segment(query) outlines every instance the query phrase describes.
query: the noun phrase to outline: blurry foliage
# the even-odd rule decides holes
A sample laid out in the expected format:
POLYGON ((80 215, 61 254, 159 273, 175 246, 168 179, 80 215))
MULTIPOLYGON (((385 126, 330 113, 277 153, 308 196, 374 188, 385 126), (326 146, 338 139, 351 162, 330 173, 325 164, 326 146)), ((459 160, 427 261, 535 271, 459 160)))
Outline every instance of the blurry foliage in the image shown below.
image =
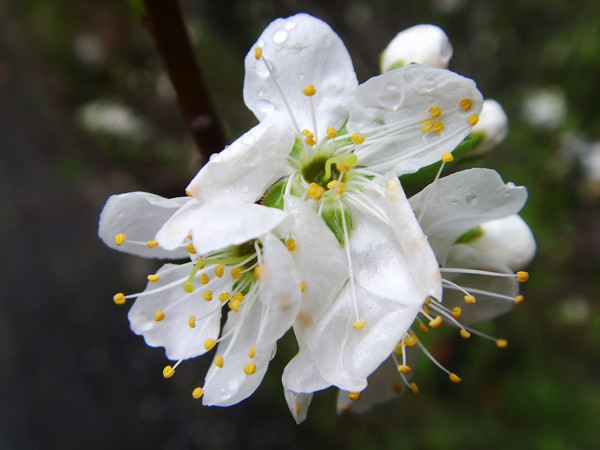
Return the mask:
MULTIPOLYGON (((208 85, 231 140, 256 122, 242 103, 243 57, 264 27, 275 17, 306 11, 328 22, 347 44, 361 82, 377 73, 378 54, 398 30, 419 23, 434 23, 445 29, 455 47, 450 69, 475 79, 485 96, 501 101, 512 121, 509 136, 501 146, 474 165, 496 168, 505 180, 526 185, 531 195, 523 214, 538 239, 539 255, 531 268, 532 280, 524 286, 525 303, 507 316, 479 329, 508 339, 511 345, 502 351, 483 339, 462 340, 449 330, 436 332, 429 342, 442 361, 463 377, 462 384, 455 386, 425 358, 421 359, 415 378, 422 390, 416 397, 410 393, 363 416, 335 416, 335 391, 316 394, 307 422, 296 429, 284 403, 279 377, 295 346, 293 338, 287 337, 256 395, 230 411, 203 408, 189 397, 189 391, 206 366, 198 361, 182 365, 180 382, 166 386, 160 381, 161 350, 145 349, 141 338, 133 337, 122 355, 106 355, 112 365, 122 364, 130 376, 149 372, 135 395, 145 394, 138 405, 119 405, 119 395, 110 392, 116 374, 98 369, 97 388, 107 389, 105 403, 88 405, 96 413, 120 416, 113 429, 102 430, 128 442, 154 443, 156 448, 189 448, 193 446, 262 448, 285 444, 294 447, 368 449, 383 448, 590 448, 596 445, 600 413, 599 365, 600 315, 597 300, 600 287, 600 198, 582 195, 582 162, 565 154, 565 145, 575 135, 590 142, 600 140, 600 26, 596 1, 535 0, 473 2, 457 0, 413 1, 370 0, 345 2, 241 0, 225 2, 187 1, 188 23, 208 85), (566 98, 566 117, 555 130, 534 129, 521 114, 522 102, 534 89, 557 86, 566 98), (442 346, 441 335, 451 346, 442 346)), ((196 156, 181 120, 166 77, 142 25, 125 1, 98 0, 87 2, 20 0, 7 3, 16 22, 3 32, 4 45, 14 49, 16 71, 30 71, 27 76, 45 86, 73 123, 66 129, 79 135, 84 145, 59 157, 55 175, 70 185, 84 186, 83 173, 100 169, 86 165, 92 159, 112 178, 126 177, 119 185, 165 195, 180 195, 196 169, 196 156), (98 100, 117 102, 146 124, 145 132, 126 136, 83 127, 78 115, 85 105, 98 100)), ((76 441, 83 443, 90 439, 85 417, 72 425, 76 441)), ((24 99, 25 103, 46 100, 40 91, 24 99)), ((119 335, 128 333, 125 317, 118 321, 119 335)))

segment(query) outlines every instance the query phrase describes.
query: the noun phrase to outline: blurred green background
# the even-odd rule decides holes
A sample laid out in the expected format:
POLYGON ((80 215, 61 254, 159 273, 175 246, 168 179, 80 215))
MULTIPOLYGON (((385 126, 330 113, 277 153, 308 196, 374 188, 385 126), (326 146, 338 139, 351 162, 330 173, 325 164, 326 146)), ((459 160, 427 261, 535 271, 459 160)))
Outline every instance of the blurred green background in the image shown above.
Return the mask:
POLYGON ((530 199, 523 212, 538 240, 538 256, 530 268, 531 280, 524 287, 525 302, 512 313, 478 328, 511 343, 503 350, 482 339, 464 340, 442 331, 429 344, 444 363, 464 379, 457 386, 423 357, 415 378, 421 389, 363 415, 336 416, 333 389, 316 395, 306 422, 297 427, 287 410, 280 384, 281 371, 294 350, 293 339, 284 341, 261 387, 249 400, 230 408, 205 408, 191 398, 191 389, 202 381, 208 360, 185 362, 171 380, 163 380, 164 352, 149 348, 129 330, 126 309, 111 302, 114 292, 138 292, 159 263, 122 255, 104 248, 96 235, 98 214, 109 194, 138 190, 179 197, 198 167, 198 157, 178 111, 171 87, 147 32, 125 1, 5 0, 0 3, 0 315, 0 448, 156 448, 160 449, 219 448, 521 448, 556 449, 600 447, 600 312, 596 298, 600 288, 600 67, 600 17, 597 0, 569 2, 559 0, 283 1, 184 1, 185 16, 208 86, 231 141, 256 122, 242 102, 243 58, 264 27, 275 18, 305 11, 327 21, 347 44, 361 82, 378 73, 378 54, 398 31, 419 23, 433 23, 445 29, 455 47, 450 69, 476 80, 485 97, 498 99, 511 118, 508 139, 476 165, 497 169, 505 180, 529 187, 530 199))

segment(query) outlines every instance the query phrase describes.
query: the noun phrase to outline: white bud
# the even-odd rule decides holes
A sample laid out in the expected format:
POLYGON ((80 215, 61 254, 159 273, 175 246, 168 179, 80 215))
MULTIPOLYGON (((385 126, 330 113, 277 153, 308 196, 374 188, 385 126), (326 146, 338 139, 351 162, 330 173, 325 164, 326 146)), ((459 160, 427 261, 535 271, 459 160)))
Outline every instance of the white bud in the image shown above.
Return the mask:
POLYGON ((530 263, 534 256, 536 251, 536 243, 532 233, 529 227, 521 217, 515 214, 502 219, 495 220, 483 223, 479 226, 483 229, 483 234, 467 244, 484 254, 507 265, 513 270, 519 270, 524 268, 530 263))
POLYGON ((390 42, 384 51, 381 56, 381 71, 384 72, 389 70, 395 66, 397 67, 413 63, 417 63, 440 68, 447 68, 449 59, 452 57, 453 50, 448 38, 444 31, 440 28, 434 25, 425 24, 415 26, 407 29, 397 34, 395 38, 390 42))
POLYGON ((496 100, 484 100, 482 112, 479 116, 479 120, 472 130, 473 133, 482 132, 486 134, 484 140, 471 151, 469 155, 483 154, 488 152, 504 140, 508 132, 508 118, 502 106, 496 100))

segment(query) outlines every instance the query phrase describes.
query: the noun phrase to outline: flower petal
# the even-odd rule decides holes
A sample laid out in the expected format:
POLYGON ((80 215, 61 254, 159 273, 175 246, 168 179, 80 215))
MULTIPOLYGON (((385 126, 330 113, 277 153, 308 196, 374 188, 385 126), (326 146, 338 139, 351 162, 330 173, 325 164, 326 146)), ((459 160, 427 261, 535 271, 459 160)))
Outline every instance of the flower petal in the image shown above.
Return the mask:
POLYGON ((298 394, 292 391, 285 389, 284 393, 288 407, 294 418, 297 424, 301 423, 306 419, 308 411, 313 395, 312 393, 302 393, 298 394))
POLYGON ((289 215, 277 209, 254 204, 242 204, 234 206, 220 205, 204 205, 197 202, 193 206, 180 211, 171 218, 157 233, 157 239, 160 244, 167 249, 179 246, 191 231, 192 241, 197 253, 203 255, 231 246, 238 245, 263 235, 285 222, 289 215))
POLYGON ((140 294, 129 312, 128 316, 132 329, 136 334, 143 335, 147 345, 154 347, 160 346, 165 347, 167 357, 172 360, 186 359, 207 353, 203 345, 206 339, 218 339, 220 324, 220 305, 218 300, 205 301, 202 295, 202 290, 196 290, 191 293, 186 293, 183 289, 183 284, 192 270, 193 262, 181 265, 166 264, 162 266, 157 273, 160 278, 158 282, 149 282, 144 292, 140 294), (160 321, 155 321, 155 315, 158 309, 164 312, 165 317, 160 321), (189 316, 196 316, 195 329, 189 326, 189 316))
POLYGON ((300 14, 284 19, 276 19, 264 31, 245 59, 246 73, 244 83, 244 100, 247 105, 261 121, 274 111, 290 114, 285 104, 286 100, 300 129, 309 129, 323 136, 328 126, 341 127, 347 118, 346 101, 358 84, 349 54, 340 38, 325 22, 305 14, 300 14), (314 130, 310 102, 302 90, 310 84, 314 85, 317 92, 311 98, 315 109, 318 130, 314 130), (262 58, 256 60, 255 55, 256 47, 262 47, 262 58), (276 83, 267 68, 267 63, 271 69, 276 83), (282 88, 284 99, 276 82, 282 88))
MULTIPOLYGON (((475 304, 465 304, 463 292, 446 287, 444 290, 443 299, 444 306, 451 310, 458 305, 462 309, 460 322, 468 325, 493 318, 511 310, 514 304, 514 299, 519 292, 518 281, 512 277, 502 277, 468 274, 454 274, 446 273, 444 278, 465 288, 477 299, 475 304), (478 291, 500 294, 509 297, 505 299, 486 294, 478 291)), ((467 245, 453 245, 449 251, 446 264, 447 267, 470 269, 512 274, 512 270, 506 265, 483 254, 467 245)))
POLYGON ((331 383, 327 382, 320 374, 313 360, 309 351, 300 342, 300 350, 296 355, 286 366, 283 373, 282 380, 285 391, 289 390, 298 393, 312 393, 330 387, 331 383))
POLYGON ((174 246, 166 250, 160 247, 149 248, 145 243, 154 239, 161 226, 180 208, 192 200, 185 197, 169 199, 143 192, 133 192, 110 196, 101 213, 98 232, 99 236, 108 247, 143 257, 168 258, 176 259, 186 257, 187 253, 184 247, 174 246), (123 232, 126 236, 125 241, 118 246, 115 242, 115 236, 123 232))
POLYGON ((235 141, 218 154, 212 156, 209 162, 204 166, 187 187, 186 191, 203 203, 209 203, 232 204, 257 201, 273 183, 285 175, 291 170, 287 160, 289 154, 294 144, 295 136, 294 130, 290 125, 287 116, 274 113, 235 141))
POLYGON ((255 347, 255 352, 251 358, 251 346, 256 345, 260 327, 262 326, 261 317, 263 307, 257 300, 250 303, 244 302, 240 308, 239 312, 230 311, 225 325, 223 329, 223 335, 230 335, 219 343, 215 357, 223 356, 223 363, 221 368, 213 362, 205 378, 203 401, 204 405, 230 406, 243 400, 249 396, 256 390, 263 378, 269 363, 275 352, 276 346, 275 342, 255 347), (250 364, 254 365, 251 373, 246 373, 245 368, 250 364))
POLYGON ((451 246, 463 233, 484 222, 509 216, 518 212, 526 202, 527 192, 525 188, 504 183, 497 172, 487 169, 468 169, 442 178, 411 198, 410 202, 417 217, 421 217, 421 213, 425 207, 424 213, 420 220, 421 227, 427 236, 439 262, 443 264, 447 253, 451 246))
POLYGON ((387 172, 391 166, 397 176, 415 171, 441 159, 443 153, 452 151, 471 131, 472 126, 467 118, 480 113, 483 100, 473 81, 447 70, 433 68, 416 64, 411 64, 375 77, 360 85, 349 103, 350 110, 347 131, 361 133, 367 138, 356 150, 359 164, 379 173, 387 172), (464 98, 470 102, 463 102, 464 108, 459 105, 464 98))
MULTIPOLYGON (((405 391, 406 387, 404 381, 397 370, 397 366, 393 358, 389 357, 368 379, 368 386, 361 392, 358 400, 351 400, 348 391, 339 390, 337 400, 337 410, 338 414, 345 412, 363 413, 367 411, 374 405, 386 402, 398 397, 405 391)), ((404 350, 407 352, 407 359, 406 364, 412 368, 416 368, 417 362, 420 354, 418 347, 408 347, 404 350)), ((415 371, 412 371, 404 376, 407 380, 411 378, 415 371)))

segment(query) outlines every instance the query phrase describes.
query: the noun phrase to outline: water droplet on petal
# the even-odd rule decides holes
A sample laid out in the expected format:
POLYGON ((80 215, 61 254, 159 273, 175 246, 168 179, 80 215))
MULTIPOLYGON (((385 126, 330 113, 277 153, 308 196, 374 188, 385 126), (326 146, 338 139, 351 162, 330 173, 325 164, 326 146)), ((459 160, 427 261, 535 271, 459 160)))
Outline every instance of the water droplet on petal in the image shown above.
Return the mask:
POLYGON ((261 112, 267 114, 272 113, 275 109, 274 105, 271 102, 267 100, 259 100, 256 104, 256 108, 261 112))
POLYGON ((394 94, 383 96, 378 99, 381 106, 395 111, 399 109, 402 103, 402 95, 399 93, 394 93, 394 94))
POLYGON ((251 134, 247 133, 243 135, 242 140, 244 144, 248 145, 252 145, 255 143, 255 139, 251 134))
POLYGON ((281 44, 287 40, 288 36, 288 32, 282 29, 278 29, 280 30, 275 31, 272 37, 273 42, 277 44, 281 44))
POLYGON ((254 69, 257 75, 262 78, 266 78, 269 76, 269 72, 263 60, 261 58, 260 60, 256 60, 254 64, 254 69))
POLYGON ((209 157, 209 161, 213 162, 217 162, 221 161, 222 158, 220 154, 218 153, 214 153, 209 157))
POLYGON ((449 204, 452 206, 459 206, 461 204, 460 200, 455 198, 456 199, 453 199, 449 200, 449 204))
POLYGON ((469 193, 466 197, 465 200, 466 204, 471 205, 477 204, 478 200, 478 198, 477 194, 473 193, 469 193))
POLYGON ((240 187, 240 191, 243 193, 247 193, 249 191, 249 187, 247 185, 243 185, 240 187))
POLYGON ((291 20, 287 20, 285 24, 285 28, 288 30, 292 30, 296 27, 296 23, 295 22, 291 20))
POLYGON ((259 90, 258 92, 257 90, 257 95, 262 97, 264 94, 265 93, 264 90, 259 90))
POLYGON ((421 68, 421 69, 406 70, 403 75, 403 78, 406 83, 417 90, 423 92, 429 92, 435 89, 436 85, 436 81, 431 75, 421 68))
POLYGON ((224 188, 224 193, 226 194, 230 194, 231 190, 230 192, 230 189, 226 188, 225 190, 224 188))
POLYGON ((398 89, 398 85, 394 82, 389 82, 385 83, 385 88, 392 91, 397 91, 398 89))
POLYGON ((264 47, 265 45, 265 41, 262 39, 261 39, 257 41, 257 46, 260 47, 264 47))
POLYGON ((506 183, 506 186, 510 188, 512 188, 516 186, 515 183, 511 182, 507 182, 509 183, 506 183))

